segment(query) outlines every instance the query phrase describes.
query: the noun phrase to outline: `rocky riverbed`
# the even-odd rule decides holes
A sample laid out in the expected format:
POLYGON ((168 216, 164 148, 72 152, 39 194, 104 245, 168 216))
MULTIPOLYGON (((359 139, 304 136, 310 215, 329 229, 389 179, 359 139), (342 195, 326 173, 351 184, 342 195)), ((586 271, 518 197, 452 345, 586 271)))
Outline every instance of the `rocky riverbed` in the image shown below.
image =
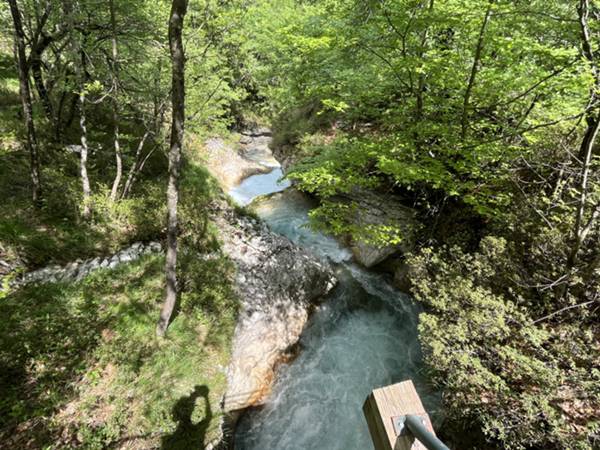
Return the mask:
MULTIPOLYGON (((288 359, 302 332, 312 310, 337 282, 330 264, 325 260, 294 244, 287 238, 275 233, 261 220, 239 213, 222 200, 211 212, 211 219, 221 231, 221 250, 236 265, 235 287, 240 300, 240 311, 234 335, 231 360, 227 369, 228 387, 223 400, 223 409, 228 415, 228 427, 236 421, 240 412, 250 407, 262 404, 271 390, 277 366, 288 359)), ((262 174, 269 179, 281 173, 279 163, 273 158, 269 145, 271 140, 270 131, 266 129, 243 131, 238 142, 228 143, 219 138, 208 139, 205 145, 206 166, 224 190, 235 195, 232 189, 250 175, 262 174)), ((249 200, 243 195, 236 199, 243 205, 249 200)))

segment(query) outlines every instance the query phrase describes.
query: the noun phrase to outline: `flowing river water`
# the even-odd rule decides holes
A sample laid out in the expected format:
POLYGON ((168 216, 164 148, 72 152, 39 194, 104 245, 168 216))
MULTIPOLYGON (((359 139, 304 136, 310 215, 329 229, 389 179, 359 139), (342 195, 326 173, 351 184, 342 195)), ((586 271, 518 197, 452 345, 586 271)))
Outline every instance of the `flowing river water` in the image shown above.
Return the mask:
POLYGON ((426 408, 435 422, 439 400, 438 395, 425 383, 417 332, 419 306, 407 295, 398 291, 389 284, 385 276, 359 267, 351 261, 351 253, 334 239, 307 228, 308 214, 312 206, 310 200, 291 188, 281 191, 289 186, 279 180, 281 170, 276 168, 271 174, 250 176, 230 193, 239 204, 249 204, 256 195, 280 192, 252 203, 253 208, 272 229, 334 264, 339 283, 312 315, 301 337, 301 352, 295 360, 279 368, 272 394, 264 406, 250 410, 242 418, 236 429, 235 450, 369 450, 373 448, 361 406, 367 395, 375 388, 409 379, 413 380, 426 408))

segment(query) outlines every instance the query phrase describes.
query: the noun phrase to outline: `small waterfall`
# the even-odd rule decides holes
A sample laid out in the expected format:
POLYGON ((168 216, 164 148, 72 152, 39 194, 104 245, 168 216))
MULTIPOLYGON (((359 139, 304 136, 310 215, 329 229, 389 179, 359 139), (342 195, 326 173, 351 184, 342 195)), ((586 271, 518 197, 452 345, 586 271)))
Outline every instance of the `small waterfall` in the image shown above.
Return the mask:
POLYGON ((261 195, 269 194, 282 191, 290 186, 289 180, 282 180, 283 174, 281 168, 277 167, 270 172, 265 174, 259 174, 251 176, 245 179, 237 186, 230 190, 229 194, 239 205, 246 206, 255 198, 261 195))

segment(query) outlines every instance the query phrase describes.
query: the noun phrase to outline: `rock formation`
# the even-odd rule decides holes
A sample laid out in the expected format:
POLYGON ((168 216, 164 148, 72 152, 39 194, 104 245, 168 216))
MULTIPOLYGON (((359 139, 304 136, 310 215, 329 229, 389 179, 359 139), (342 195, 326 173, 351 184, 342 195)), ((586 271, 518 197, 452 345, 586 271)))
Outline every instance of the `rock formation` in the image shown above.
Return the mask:
POLYGON ((260 404, 269 393, 276 366, 298 340, 309 315, 312 305, 328 292, 336 283, 331 267, 308 252, 292 243, 286 238, 274 233, 263 223, 253 218, 240 215, 225 207, 213 215, 213 219, 222 231, 222 249, 238 268, 235 283, 241 305, 233 342, 232 357, 228 370, 228 389, 224 399, 224 411, 229 412, 260 404))
POLYGON ((268 173, 280 164, 274 159, 269 148, 271 138, 270 131, 260 128, 242 132, 238 143, 229 143, 219 137, 215 137, 207 139, 204 146, 204 156, 206 167, 217 180, 222 187, 224 191, 228 191, 244 179, 252 175, 262 173, 268 173))

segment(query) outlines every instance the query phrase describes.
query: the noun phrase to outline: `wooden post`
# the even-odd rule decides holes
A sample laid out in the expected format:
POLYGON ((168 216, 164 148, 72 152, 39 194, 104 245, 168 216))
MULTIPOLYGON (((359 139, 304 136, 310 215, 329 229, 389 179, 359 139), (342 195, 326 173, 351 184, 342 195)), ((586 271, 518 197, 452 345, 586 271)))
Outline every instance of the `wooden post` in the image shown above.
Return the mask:
POLYGON ((426 427, 430 432, 434 433, 430 419, 426 412, 411 380, 407 380, 397 384, 374 390, 367 398, 363 406, 363 410, 373 442, 375 450, 426 450, 425 446, 415 439, 411 434, 398 436, 394 426, 394 419, 400 416, 415 415, 422 417, 426 427))

